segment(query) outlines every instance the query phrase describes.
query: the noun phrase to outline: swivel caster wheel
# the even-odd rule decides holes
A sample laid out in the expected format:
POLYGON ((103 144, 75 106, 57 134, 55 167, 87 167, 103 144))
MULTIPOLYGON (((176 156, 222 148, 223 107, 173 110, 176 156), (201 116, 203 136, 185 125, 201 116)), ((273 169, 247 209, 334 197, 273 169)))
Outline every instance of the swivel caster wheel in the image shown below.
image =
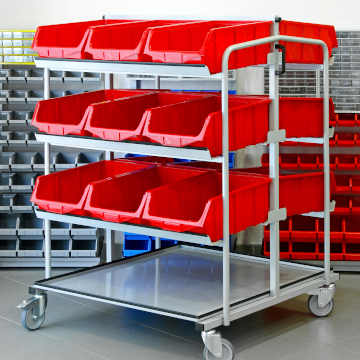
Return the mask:
POLYGON ((31 331, 39 329, 41 327, 45 320, 45 312, 41 315, 37 315, 35 314, 40 312, 35 310, 36 305, 35 305, 25 309, 23 309, 21 313, 21 322, 24 328, 31 331))
POLYGON ((206 360, 233 360, 235 355, 233 347, 231 343, 227 340, 222 338, 221 340, 222 346, 222 356, 218 357, 211 353, 207 347, 205 345, 203 352, 203 359, 206 360))
POLYGON ((334 306, 334 301, 332 298, 325 306, 321 307, 319 306, 319 302, 318 295, 310 295, 308 299, 308 308, 310 312, 314 315, 318 317, 326 317, 332 313, 334 306))
POLYGON ((21 311, 21 322, 24 328, 31 331, 39 329, 45 321, 45 313, 47 305, 47 294, 42 294, 40 295, 36 295, 28 299, 23 301, 18 307, 21 311))

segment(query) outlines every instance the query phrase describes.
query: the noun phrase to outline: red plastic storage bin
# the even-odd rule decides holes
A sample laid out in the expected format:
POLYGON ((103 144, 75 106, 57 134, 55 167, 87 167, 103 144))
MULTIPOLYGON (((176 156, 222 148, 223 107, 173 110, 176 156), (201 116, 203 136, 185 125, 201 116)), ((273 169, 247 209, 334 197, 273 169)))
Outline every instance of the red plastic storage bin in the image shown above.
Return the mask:
MULTIPOLYGON (((311 260, 324 260, 324 247, 323 220, 300 216, 294 216, 283 222, 279 222, 284 234, 288 231, 288 236, 280 237, 280 259, 311 260), (289 222, 287 230, 286 223, 289 222)), ((346 259, 347 253, 347 243, 344 239, 346 219, 335 215, 331 216, 330 250, 331 260, 342 260, 346 259)), ((264 238, 263 247, 265 256, 270 256, 270 232, 268 226, 264 231, 264 238)), ((358 259, 360 259, 360 246, 358 249, 358 259)))
MULTIPOLYGON (((342 154, 336 155, 332 154, 334 155, 330 155, 330 166, 332 169, 341 170, 353 170, 358 169, 359 163, 359 157, 356 155, 352 155, 342 154)), ((321 167, 323 167, 323 165, 321 162, 321 167)), ((321 161, 322 163, 322 158, 321 161)))
MULTIPOLYGON (((122 222, 132 222, 136 223, 140 222, 146 199, 146 192, 152 189, 160 187, 166 184, 177 182, 187 178, 196 176, 205 172, 204 171, 193 169, 184 169, 162 166, 158 166, 147 169, 122 176, 118 176, 93 183, 89 186, 89 191, 84 209, 93 216, 100 218, 107 221, 122 222)), ((172 198, 164 198, 162 202, 171 202, 172 198)))
MULTIPOLYGON (((323 172, 316 172, 296 174, 284 174, 282 170, 280 173, 280 187, 279 192, 280 208, 285 207, 287 208, 287 216, 306 213, 313 211, 323 211, 324 207, 324 181, 323 172)), ((230 174, 250 174, 268 178, 268 168, 259 168, 235 169, 230 170, 230 174)), ((173 166, 184 167, 189 166, 193 168, 204 168, 204 169, 221 171, 221 164, 211 164, 204 162, 193 162, 177 165, 168 165, 173 166)), ((335 175, 331 171, 330 176, 330 194, 333 195, 335 193, 336 185, 335 175)))
POLYGON ((99 108, 103 110, 102 112, 98 111, 95 115, 99 116, 103 115, 107 117, 111 117, 111 112, 105 112, 104 110, 113 109, 112 101, 122 98, 127 100, 132 97, 136 97, 146 94, 150 94, 150 91, 143 90, 99 90, 85 93, 44 100, 39 101, 36 106, 33 117, 32 125, 41 131, 57 135, 66 135, 70 134, 77 135, 87 135, 84 129, 89 117, 94 116, 94 112, 99 108), (96 108, 94 104, 99 105, 96 108))
MULTIPOLYGON (((283 259, 288 259, 290 258, 291 248, 290 240, 291 218, 279 222, 279 226, 280 230, 279 229, 280 247, 280 258, 283 259)), ((269 226, 268 226, 264 228, 264 229, 263 252, 265 256, 270 256, 270 233, 269 226)))
MULTIPOLYGON (((233 44, 244 42, 270 36, 272 23, 271 21, 262 22, 258 21, 203 21, 198 22, 165 26, 149 29, 149 34, 145 45, 144 54, 150 56, 153 62, 166 63, 199 64, 203 64, 208 66, 210 73, 216 73, 221 72, 221 65, 223 53, 227 47, 233 44)), ((266 63, 270 44, 263 45, 241 50, 236 52, 231 55, 228 69, 232 69, 252 65, 266 63)))
POLYGON ((344 226, 345 248, 346 249, 345 256, 345 260, 354 261, 360 261, 360 224, 358 215, 354 216, 349 216, 344 219, 344 226))
MULTIPOLYGON (((331 260, 344 260, 345 255, 346 251, 345 242, 346 221, 345 218, 337 216, 332 213, 330 221, 330 252, 331 260)), ((318 259, 323 261, 324 257, 324 223, 323 219, 318 219, 318 232, 319 250, 318 259)))
MULTIPOLYGON (((90 107, 88 119, 85 126, 85 131, 97 137, 108 140, 119 141, 127 139, 136 136, 140 137, 143 132, 143 128, 146 121, 156 109, 168 108, 180 110, 188 102, 194 102, 198 107, 202 99, 214 97, 212 95, 204 94, 181 93, 173 92, 156 92, 137 97, 122 99, 118 99, 109 103, 94 104, 90 107), (178 103, 178 107, 174 106, 178 103)), ((176 116, 175 111, 170 111, 172 116, 176 116)), ((167 121, 172 121, 168 117, 167 121)))
POLYGON ((335 132, 334 136, 330 141, 330 146, 346 147, 350 147, 359 146, 360 142, 358 133, 339 132, 335 132))
POLYGON ((32 47, 37 54, 41 57, 66 58, 73 59, 79 59, 86 58, 85 47, 89 34, 89 28, 93 26, 107 25, 111 24, 132 22, 134 20, 97 20, 93 21, 79 22, 53 25, 41 26, 37 27, 36 33, 33 42, 32 47))
POLYGON ((358 196, 340 195, 335 196, 336 206, 334 212, 334 213, 340 215, 349 215, 351 214, 356 215, 360 215, 360 197, 358 196))
MULTIPOLYGON (((281 97, 279 101, 279 128, 286 130, 286 138, 299 137, 323 137, 323 98, 307 98, 285 97, 281 97)), ((334 105, 332 99, 329 100, 330 119, 335 118, 334 105)))
MULTIPOLYGON (((324 178, 322 172, 315 172, 295 174, 284 174, 281 170, 280 174, 279 195, 280 208, 286 207, 287 211, 287 216, 290 216, 315 211, 323 211, 324 207, 324 178)), ((241 172, 261 174, 268 174, 268 168, 254 168, 252 169, 235 169, 230 172, 241 172)), ((330 195, 332 196, 335 192, 336 187, 335 176, 331 171, 330 176, 330 195)))
MULTIPOLYGON (((329 53, 329 58, 332 54, 332 49, 338 46, 335 29, 334 26, 317 24, 281 20, 279 26, 279 31, 281 35, 295 36, 314 39, 318 39, 322 40, 327 44, 329 53)), ((286 61, 290 63, 323 63, 323 51, 321 46, 288 42, 280 42, 281 44, 286 46, 286 61)))
MULTIPOLYGON (((222 55, 226 48, 231 45, 270 36, 272 27, 272 21, 228 21, 154 20, 150 21, 128 20, 100 20, 87 22, 42 26, 37 29, 33 44, 33 48, 43 57, 81 58, 92 57, 103 60, 118 60, 145 61, 162 63, 205 64, 211 73, 221 72, 222 55), (88 40, 85 51, 85 45, 88 40)), ((334 27, 330 26, 286 21, 280 21, 280 34, 306 37, 324 40, 328 46, 330 55, 337 42, 334 27)), ((266 63, 268 54, 271 48, 270 43, 236 51, 231 55, 229 65, 230 69, 266 63)), ((295 43, 286 43, 287 49, 287 62, 304 63, 322 63, 322 52, 320 46, 295 43)))
POLYGON ((144 55, 144 50, 149 30, 149 28, 180 23, 186 23, 186 21, 176 20, 149 20, 147 21, 137 21, 125 23, 113 24, 109 26, 101 26, 91 27, 89 30, 89 35, 86 43, 85 50, 86 55, 90 58, 99 60, 126 61, 152 61, 148 56, 144 55))
POLYGON ((330 126, 349 127, 360 126, 360 118, 359 114, 355 113, 338 113, 335 118, 330 122, 330 126))
POLYGON ((360 175, 344 175, 340 174, 336 176, 336 193, 339 194, 356 194, 356 195, 360 194, 360 175))
MULTIPOLYGON (((221 100, 217 95, 197 102, 188 102, 166 107, 161 107, 150 109, 144 126, 143 135, 151 140, 164 145, 179 147, 191 146, 208 148, 212 156, 220 155, 222 152, 222 123, 221 100)), ((245 146, 264 142, 267 141, 269 105, 271 101, 267 98, 259 98, 229 95, 229 146, 230 150, 236 150, 245 146)))
MULTIPOLYGON (((144 209, 143 220, 154 226, 158 226, 164 229, 182 232, 187 231, 208 235, 213 242, 217 241, 223 237, 222 214, 222 195, 221 174, 216 171, 212 171, 208 173, 166 186, 149 191, 144 209)), ((250 226, 266 221, 269 208, 269 185, 271 180, 265 177, 252 174, 230 174, 230 206, 229 210, 230 228, 230 233, 236 233, 250 226)))
POLYGON ((126 160, 114 160, 112 161, 102 161, 67 170, 62 171, 43 176, 37 178, 31 201, 38 205, 40 209, 63 214, 67 213, 78 214, 84 214, 83 210, 88 191, 88 185, 92 182, 96 181, 117 175, 126 173, 145 168, 151 166, 146 162, 138 162, 126 160))

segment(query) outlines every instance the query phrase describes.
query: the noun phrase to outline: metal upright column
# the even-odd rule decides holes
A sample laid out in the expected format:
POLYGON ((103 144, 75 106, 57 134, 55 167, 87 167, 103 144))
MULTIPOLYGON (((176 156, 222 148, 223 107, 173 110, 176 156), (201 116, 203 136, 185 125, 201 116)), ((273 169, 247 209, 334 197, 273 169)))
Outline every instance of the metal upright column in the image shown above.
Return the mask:
MULTIPOLYGON (((115 231, 108 229, 105 230, 106 254, 106 262, 111 262, 113 259, 113 252, 115 235, 115 231)), ((105 89, 113 89, 114 85, 114 83, 113 74, 109 73, 106 73, 105 76, 104 81, 104 85, 105 89)), ((105 152, 105 159, 108 160, 113 160, 114 158, 114 152, 106 151, 105 152)))
POLYGON ((223 212, 223 319, 224 326, 230 326, 230 247, 229 210, 229 140, 228 117, 228 62, 231 51, 228 47, 224 53, 222 61, 222 138, 222 190, 223 212))
POLYGON ((328 284, 331 282, 330 276, 331 272, 330 255, 330 181, 329 136, 329 67, 328 48, 325 42, 320 42, 323 50, 323 125, 323 152, 324 174, 324 261, 325 277, 328 284))
MULTIPOLYGON (((272 57, 272 61, 269 66, 269 96, 273 102, 270 104, 269 131, 275 131, 279 130, 279 81, 277 73, 278 67, 278 52, 275 48, 277 42, 272 44, 273 53, 269 55, 272 57)), ((279 221, 277 220, 274 222, 270 223, 270 292, 272 296, 278 296, 280 289, 280 267, 279 263, 280 257, 279 228, 279 221)), ((270 211, 279 211, 279 142, 271 142, 269 145, 269 175, 272 180, 270 187, 270 211)), ((273 35, 279 35, 279 22, 275 20, 273 24, 273 35)))
MULTIPOLYGON (((45 278, 51 278, 51 227, 50 220, 44 220, 44 246, 45 268, 45 278)), ((50 145, 47 141, 44 144, 44 171, 45 175, 50 174, 50 145)), ((48 68, 44 68, 44 98, 45 100, 50 98, 50 73, 48 68)))
MULTIPOLYGON (((160 76, 155 76, 155 89, 160 89, 161 87, 160 80, 160 76)), ((161 247, 161 241, 159 237, 155 237, 155 249, 160 249, 161 247)))

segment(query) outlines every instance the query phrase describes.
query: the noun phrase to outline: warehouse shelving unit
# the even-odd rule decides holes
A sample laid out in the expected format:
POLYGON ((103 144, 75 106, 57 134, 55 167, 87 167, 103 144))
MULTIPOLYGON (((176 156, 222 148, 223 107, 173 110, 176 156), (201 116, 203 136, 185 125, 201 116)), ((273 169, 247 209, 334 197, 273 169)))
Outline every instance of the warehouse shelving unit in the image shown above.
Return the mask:
MULTIPOLYGON (((2 218, 0 222, 1 231, 0 244, 0 267, 43 267, 45 262, 44 255, 44 240, 43 221, 37 218, 30 198, 36 179, 44 170, 43 144, 35 139, 35 130, 31 124, 35 103, 43 98, 43 70, 34 66, 31 44, 35 30, 0 30, 0 214, 2 218)), ((100 263, 101 233, 97 229, 73 227, 69 224, 53 223, 51 228, 53 266, 64 267, 92 266, 100 263)), ((101 86, 101 79, 99 74, 58 71, 50 71, 51 96, 61 96, 95 88, 101 86)), ((101 152, 93 152, 81 153, 76 149, 54 148, 50 156, 50 163, 51 172, 82 165, 89 162, 100 160, 101 152)))
MULTIPOLYGON (((341 182, 341 177, 356 178, 359 171, 356 163, 360 148, 358 138, 358 125, 355 119, 360 108, 358 89, 359 82, 358 78, 360 42, 360 32, 340 30, 336 32, 339 45, 334 51, 334 60, 329 70, 330 93, 335 105, 335 109, 338 119, 331 122, 335 135, 330 144, 330 154, 335 162, 335 156, 339 162, 333 170, 337 179, 341 182), (348 119, 347 121, 341 120, 343 118, 348 119)), ((360 272, 360 253, 357 240, 359 229, 355 227, 357 211, 356 205, 360 195, 349 187, 346 191, 338 190, 338 185, 335 194, 337 202, 333 217, 341 220, 343 229, 337 229, 337 225, 333 227, 334 235, 331 254, 332 260, 332 266, 335 271, 350 272, 360 272), (351 209, 352 204, 356 209, 351 209)), ((296 231, 297 240, 294 246, 293 240, 283 240, 283 251, 281 255, 284 259, 290 257, 292 260, 313 265, 318 265, 322 263, 321 257, 319 233, 315 230, 315 219, 308 229, 300 229, 292 225, 292 231, 296 231), (294 253, 286 251, 291 241, 293 247, 297 245, 297 249, 294 253), (294 256, 300 260, 293 260, 294 256)), ((321 96, 322 92, 321 84, 322 74, 321 69, 316 70, 311 69, 307 71, 292 71, 287 75, 282 76, 280 82, 280 94, 284 96, 321 96)), ((281 154, 288 156, 299 154, 313 158, 321 156, 322 150, 318 145, 296 147, 285 145, 281 147, 281 154)), ((290 171, 304 172, 309 170, 310 163, 290 171)), ((313 171, 317 164, 313 163, 313 171)), ((292 165, 288 163, 287 168, 292 165)), ((265 241, 264 246, 268 246, 265 241)))
MULTIPOLYGON (((270 154, 270 175, 272 182, 270 189, 270 209, 268 219, 271 230, 271 257, 267 259, 230 253, 230 241, 211 242, 207 236, 161 230, 157 228, 105 221, 73 215, 64 215, 37 210, 37 216, 45 220, 46 256, 45 280, 36 282, 29 290, 34 296, 21 304, 23 324, 29 329, 38 329, 44 321, 47 299, 46 292, 51 291, 141 310, 194 322, 201 333, 205 345, 204 359, 214 358, 230 359, 234 356, 232 346, 215 329, 221 325, 229 326, 232 321, 305 293, 310 294, 309 309, 316 316, 327 316, 333 308, 334 282, 339 278, 330 268, 329 240, 330 220, 329 126, 328 49, 325 43, 320 40, 278 35, 279 22, 275 21, 273 25, 273 36, 229 46, 222 56, 222 156, 213 159, 205 149, 177 148, 127 142, 120 143, 72 136, 60 136, 37 134, 37 139, 45 143, 45 174, 49 174, 49 162, 50 146, 57 145, 82 147, 105 151, 109 160, 115 151, 167 157, 176 157, 222 163, 223 235, 223 239, 229 239, 229 183, 228 82, 229 78, 228 65, 230 55, 235 51, 263 44, 273 44, 273 49, 268 58, 270 77, 270 96, 272 100, 268 138, 270 154), (279 112, 278 69, 280 65, 286 66, 276 45, 280 41, 320 45, 323 51, 324 91, 324 137, 315 141, 322 143, 324 154, 324 212, 303 215, 323 217, 325 224, 324 268, 279 261, 279 221, 286 218, 286 208, 279 209, 279 142, 285 140, 285 131, 279 129, 279 112), (159 241, 155 251, 130 258, 112 261, 111 251, 106 252, 108 263, 91 268, 51 278, 50 220, 107 229, 107 250, 110 250, 113 230, 170 238, 184 243, 207 245, 213 248, 184 245, 179 245, 165 249, 159 249, 159 241)), ((175 76, 210 77, 209 69, 204 65, 150 64, 99 61, 50 59, 39 58, 35 60, 37 67, 44 67, 44 78, 45 98, 49 93, 49 70, 90 71, 108 73, 107 87, 111 89, 112 73, 156 75, 158 85, 161 76, 175 76)), ((307 139, 310 143, 315 139, 307 139)))

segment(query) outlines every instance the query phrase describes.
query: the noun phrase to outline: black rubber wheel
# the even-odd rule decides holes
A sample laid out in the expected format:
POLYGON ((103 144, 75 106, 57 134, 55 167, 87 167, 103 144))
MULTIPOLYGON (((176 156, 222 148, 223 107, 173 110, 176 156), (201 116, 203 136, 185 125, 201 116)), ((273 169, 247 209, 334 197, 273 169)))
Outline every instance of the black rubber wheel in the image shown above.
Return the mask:
POLYGON ((334 302, 333 299, 326 305, 323 307, 319 307, 318 300, 318 295, 310 295, 308 299, 308 308, 310 312, 314 315, 318 317, 326 317, 330 315, 333 310, 334 306, 334 302))
POLYGON ((217 357, 212 354, 205 346, 204 348, 203 355, 203 359, 206 360, 233 360, 235 355, 232 343, 225 339, 222 339, 222 351, 223 353, 221 357, 217 357))
POLYGON ((30 331, 33 331, 38 329, 41 327, 45 320, 45 312, 40 316, 38 316, 34 315, 34 310, 35 306, 31 306, 30 308, 22 310, 21 315, 21 322, 24 328, 30 331))

